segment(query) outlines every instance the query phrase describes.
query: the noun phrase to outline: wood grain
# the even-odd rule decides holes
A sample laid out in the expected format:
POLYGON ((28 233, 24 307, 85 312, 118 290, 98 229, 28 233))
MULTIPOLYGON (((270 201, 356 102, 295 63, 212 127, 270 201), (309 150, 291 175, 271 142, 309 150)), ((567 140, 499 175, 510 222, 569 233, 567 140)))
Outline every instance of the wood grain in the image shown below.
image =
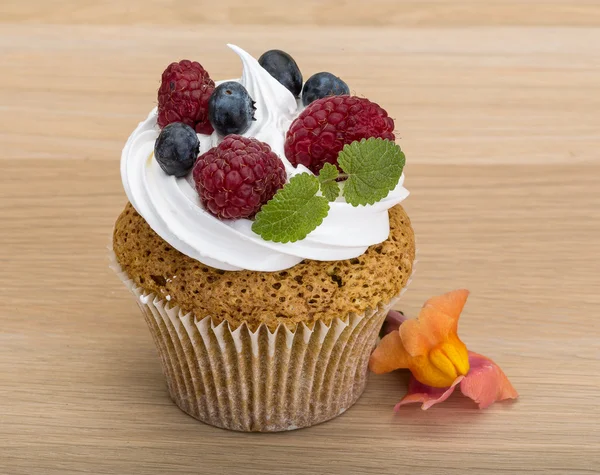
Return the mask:
POLYGON ((596 1, 353 1, 259 2, 247 9, 246 2, 173 2, 4 1, 2 7, 0 34, 0 265, 0 474, 332 473, 411 473, 415 474, 502 473, 600 473, 599 263, 600 3, 596 1), (346 415, 311 429, 272 435, 231 433, 205 426, 184 415, 169 401, 153 345, 137 307, 107 265, 105 249, 114 220, 125 202, 118 165, 120 150, 129 133, 154 104, 160 71, 172 60, 187 57, 200 60, 217 79, 239 75, 239 61, 224 45, 233 41, 256 55, 274 46, 291 52, 307 75, 327 68, 346 78, 355 92, 382 103, 395 119, 408 157, 407 184, 412 193, 406 204, 418 236, 419 262, 416 277, 400 308, 413 315, 428 296, 463 286, 473 292, 462 318, 460 333, 471 349, 486 354, 502 366, 522 396, 516 403, 500 404, 481 412, 459 395, 426 412, 409 406, 396 416, 391 409, 404 393, 406 373, 373 377, 363 398, 346 415))

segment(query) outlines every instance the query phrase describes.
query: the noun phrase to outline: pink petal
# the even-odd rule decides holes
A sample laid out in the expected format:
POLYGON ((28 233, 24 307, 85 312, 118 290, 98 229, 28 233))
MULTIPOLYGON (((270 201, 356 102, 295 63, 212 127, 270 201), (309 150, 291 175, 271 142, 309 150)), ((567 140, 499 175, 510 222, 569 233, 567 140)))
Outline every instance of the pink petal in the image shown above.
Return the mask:
POLYGON ((460 387, 462 393, 477 403, 480 409, 483 409, 495 402, 507 399, 514 399, 518 397, 518 394, 502 370, 493 361, 486 357, 473 352, 469 351, 470 372, 463 378, 460 387))
POLYGON ((380 333, 382 337, 389 333, 393 331, 397 331, 402 323, 407 319, 402 312, 394 310, 390 310, 387 315, 380 333))
POLYGON ((443 402, 453 393, 456 386, 458 384, 463 380, 463 376, 458 377, 449 388, 436 388, 423 384, 418 381, 411 374, 407 393, 395 407, 394 410, 398 411, 401 406, 412 403, 423 403, 421 407, 424 411, 436 404, 443 402))

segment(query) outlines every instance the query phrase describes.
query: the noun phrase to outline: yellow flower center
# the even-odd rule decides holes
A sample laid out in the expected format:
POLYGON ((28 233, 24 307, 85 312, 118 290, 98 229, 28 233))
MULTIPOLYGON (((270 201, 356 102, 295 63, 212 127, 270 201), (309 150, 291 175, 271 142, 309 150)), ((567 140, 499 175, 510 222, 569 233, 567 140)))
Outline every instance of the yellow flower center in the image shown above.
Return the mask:
POLYGON ((425 356, 415 358, 410 368, 417 380, 424 384, 434 387, 443 388, 451 386, 457 377, 466 375, 470 368, 468 358, 468 353, 465 345, 456 336, 452 336, 447 340, 434 348, 425 356))
POLYGON ((467 374, 470 368, 466 346, 455 336, 451 336, 448 340, 439 345, 429 353, 429 361, 441 374, 437 375, 436 379, 439 380, 441 375, 446 380, 447 386, 450 386, 458 376, 463 376, 467 374))

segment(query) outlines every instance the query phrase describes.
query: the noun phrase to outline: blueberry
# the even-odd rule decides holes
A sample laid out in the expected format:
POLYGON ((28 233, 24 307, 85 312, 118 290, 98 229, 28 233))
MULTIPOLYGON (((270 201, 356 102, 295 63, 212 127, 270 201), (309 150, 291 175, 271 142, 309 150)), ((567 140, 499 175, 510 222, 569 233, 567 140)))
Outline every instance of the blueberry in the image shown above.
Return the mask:
POLYGON ((348 86, 343 80, 328 72, 321 72, 313 75, 307 80, 302 91, 302 101, 305 107, 314 101, 321 98, 334 95, 346 95, 351 93, 348 86))
POLYGON ((303 78, 299 68, 294 59, 287 53, 280 50, 270 50, 261 55, 258 61, 261 66, 272 76, 292 93, 296 98, 300 93, 302 88, 303 78))
POLYGON ((219 85, 213 92, 209 100, 209 120, 213 127, 220 135, 225 136, 231 134, 242 134, 248 130, 254 118, 255 104, 244 86, 234 81, 229 81, 219 85))
POLYGON ((199 141, 194 129, 187 125, 180 122, 175 122, 165 126, 161 131, 158 138, 155 143, 154 154, 157 161, 163 170, 169 175, 174 175, 177 177, 181 177, 185 176, 194 164, 198 156, 199 150, 199 141))

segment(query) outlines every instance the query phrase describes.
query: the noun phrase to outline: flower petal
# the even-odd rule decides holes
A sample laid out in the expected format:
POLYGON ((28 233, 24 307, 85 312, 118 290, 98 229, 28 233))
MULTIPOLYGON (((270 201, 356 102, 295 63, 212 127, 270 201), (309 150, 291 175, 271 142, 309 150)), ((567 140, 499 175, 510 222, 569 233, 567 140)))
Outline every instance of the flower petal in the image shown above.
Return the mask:
POLYGON ((502 370, 491 359, 476 353, 469 351, 470 372, 462 380, 460 388, 462 393, 477 403, 480 409, 483 409, 495 402, 507 399, 514 399, 518 397, 518 394, 502 370))
POLYGON ((408 320, 402 324, 399 330, 404 347, 411 356, 418 356, 428 354, 433 348, 442 343, 457 332, 458 320, 469 294, 468 290, 460 289, 429 299, 424 305, 417 319, 408 320))
POLYGON ((405 350, 399 335, 398 331, 393 331, 383 337, 377 347, 372 354, 370 358, 369 365, 370 370, 377 374, 386 373, 401 368, 407 368, 410 361, 410 357, 405 350))
POLYGON ((426 308, 430 307, 436 309, 437 312, 441 312, 447 315, 449 319, 456 323, 458 320, 466 302, 470 292, 465 289, 458 289, 439 296, 433 297, 426 301, 423 307, 426 308))
POLYGON ((453 393, 456 386, 458 384, 463 380, 464 376, 459 376, 449 388, 435 388, 421 383, 411 375, 407 393, 395 407, 394 410, 398 411, 402 405, 413 403, 422 403, 421 409, 426 410, 436 404, 443 402, 453 393))
POLYGON ((401 311, 390 310, 387 315, 380 333, 382 337, 393 331, 397 332, 401 324, 408 319, 401 311))

